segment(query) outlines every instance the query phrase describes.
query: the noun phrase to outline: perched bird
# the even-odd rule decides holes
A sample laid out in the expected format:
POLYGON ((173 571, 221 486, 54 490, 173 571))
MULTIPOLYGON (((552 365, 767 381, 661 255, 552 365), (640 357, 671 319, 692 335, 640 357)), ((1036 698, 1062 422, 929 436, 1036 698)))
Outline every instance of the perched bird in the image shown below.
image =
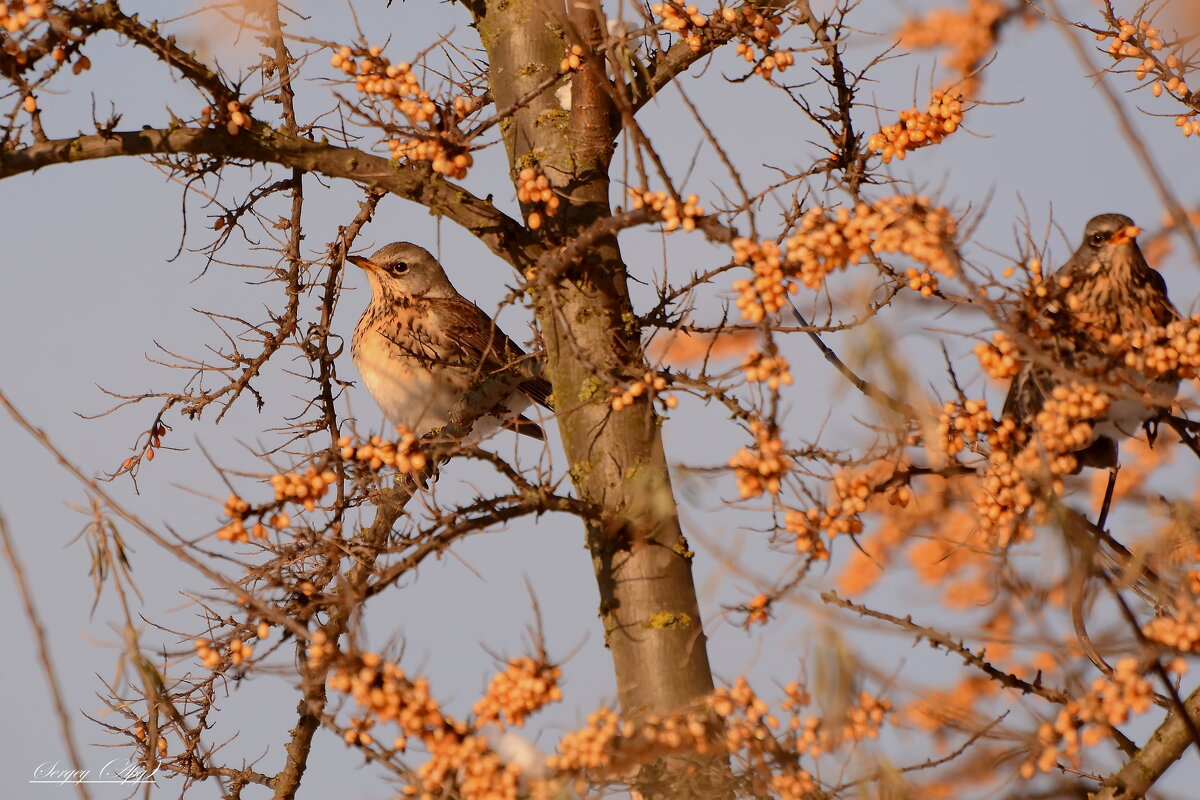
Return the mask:
POLYGON ((550 384, 534 370, 530 357, 512 342, 485 312, 461 295, 451 284, 439 262, 426 249, 404 241, 384 246, 368 258, 348 255, 347 260, 366 271, 373 297, 356 326, 352 341, 352 358, 371 394, 391 423, 407 425, 418 437, 448 424, 451 410, 470 389, 492 375, 510 370, 529 377, 517 383, 517 390, 496 410, 497 416, 486 416, 474 423, 473 434, 484 434, 500 424, 537 439, 545 438, 540 426, 519 414, 534 401, 549 409, 550 384))
POLYGON ((1116 468, 1118 443, 1164 415, 1177 394, 1179 379, 1171 374, 1153 378, 1124 366, 1129 334, 1166 326, 1180 315, 1169 299, 1164 278, 1148 265, 1135 240, 1140 230, 1128 216, 1112 213, 1095 216, 1086 224, 1083 241, 1068 262, 1031 291, 1025 308, 1010 323, 1034 345, 1010 387, 1002 413, 1013 418, 1019 428, 1029 433, 1047 398, 1057 386, 1090 380, 1113 399, 1105 415, 1095 422, 1092 441, 1074 453, 1079 467, 1116 468))

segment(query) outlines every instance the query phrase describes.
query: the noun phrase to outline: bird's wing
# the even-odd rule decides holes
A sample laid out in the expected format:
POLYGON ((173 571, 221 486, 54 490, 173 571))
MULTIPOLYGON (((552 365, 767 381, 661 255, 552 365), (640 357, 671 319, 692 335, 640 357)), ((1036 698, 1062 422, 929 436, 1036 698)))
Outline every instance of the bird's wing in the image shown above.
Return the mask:
POLYGON ((1006 396, 1001 415, 1010 417, 1019 425, 1033 419, 1042 408, 1047 394, 1045 376, 1040 374, 1033 364, 1027 362, 1022 365, 1020 372, 1013 378, 1006 396))
MULTIPOLYGON (((479 369, 482 375, 494 374, 511 368, 516 364, 531 358, 518 346, 477 306, 464 298, 445 298, 434 300, 442 309, 446 336, 460 347, 467 365, 479 369)), ((518 389, 532 400, 553 411, 550 399, 552 388, 548 381, 539 377, 532 377, 518 384, 518 389)))
POLYGON ((1166 320, 1160 320, 1158 324, 1166 324, 1173 320, 1181 319, 1182 315, 1169 298, 1167 287, 1165 280, 1160 273, 1156 270, 1147 266, 1148 275, 1147 280, 1151 287, 1161 295, 1165 309, 1166 320))
MULTIPOLYGON (((1028 293, 1018 310, 1009 321, 1012 327, 1023 334, 1041 338, 1039 332, 1052 330, 1062 323, 1067 306, 1066 296, 1069 291, 1059 282, 1061 277, 1072 277, 1077 270, 1075 257, 1044 279, 1044 293, 1036 299, 1028 293)), ((1023 360, 1020 371, 1011 382, 1001 414, 1012 417, 1019 425, 1029 424, 1042 408, 1048 395, 1056 384, 1051 370, 1030 360, 1023 360)), ((1043 356, 1056 355, 1047 340, 1043 356)))

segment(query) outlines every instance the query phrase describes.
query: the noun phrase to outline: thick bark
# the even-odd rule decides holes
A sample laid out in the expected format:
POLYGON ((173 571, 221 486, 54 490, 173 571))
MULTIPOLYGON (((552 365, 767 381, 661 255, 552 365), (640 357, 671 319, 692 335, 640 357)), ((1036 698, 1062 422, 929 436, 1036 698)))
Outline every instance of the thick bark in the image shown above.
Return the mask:
MULTIPOLYGON (((589 249, 581 260, 534 287, 536 309, 547 347, 547 373, 554 386, 558 423, 579 496, 603 509, 603 520, 589 525, 588 538, 598 582, 607 644, 613 656, 619 697, 624 714, 667 713, 689 706, 713 688, 687 547, 681 532, 660 434, 660 421, 648 399, 614 414, 607 403, 610 385, 641 378, 647 369, 629 296, 626 272, 615 237, 606 237, 589 249)), ((562 93, 543 93, 513 115, 504 135, 514 173, 536 163, 566 200, 559 215, 546 221, 543 231, 548 247, 566 245, 577 232, 610 215, 608 169, 619 130, 601 57, 591 55, 569 81, 569 109, 561 103, 562 93)), ((570 44, 582 44, 586 52, 599 37, 599 23, 591 10, 573 4, 570 10, 538 0, 484 0, 474 7, 479 33, 488 53, 493 96, 499 109, 508 108, 555 69, 570 44)))
MULTIPOLYGON (((1102 789, 1094 795, 1095 800, 1133 800, 1144 797, 1171 765, 1179 759, 1187 748, 1195 744, 1187 722, 1179 713, 1171 713, 1141 749, 1122 769, 1105 779, 1102 789)), ((1184 703, 1184 707, 1193 718, 1200 719, 1200 688, 1192 692, 1184 703)))

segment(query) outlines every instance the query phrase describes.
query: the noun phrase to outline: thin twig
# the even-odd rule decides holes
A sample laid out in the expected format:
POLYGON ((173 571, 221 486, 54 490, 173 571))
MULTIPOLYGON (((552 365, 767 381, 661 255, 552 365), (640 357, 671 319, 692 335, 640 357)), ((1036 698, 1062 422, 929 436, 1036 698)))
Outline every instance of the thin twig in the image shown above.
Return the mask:
POLYGON ((810 325, 800 312, 789 296, 788 301, 793 315, 801 326, 809 329, 806 333, 821 351, 827 361, 833 365, 854 387, 866 396, 908 419, 916 419, 918 415, 912 406, 891 396, 858 376, 840 359, 834 351, 825 344, 820 335, 811 330, 810 325))
MULTIPOLYGON (((44 627, 41 621, 25 571, 17 553, 4 516, 0 512, 0 540, 20 597, 36 643, 43 674, 53 701, 61 735, 74 769, 80 769, 83 761, 75 741, 70 718, 62 693, 60 680, 55 669, 44 627)), ((76 781, 75 786, 81 800, 91 800, 90 793, 85 783, 76 781)))

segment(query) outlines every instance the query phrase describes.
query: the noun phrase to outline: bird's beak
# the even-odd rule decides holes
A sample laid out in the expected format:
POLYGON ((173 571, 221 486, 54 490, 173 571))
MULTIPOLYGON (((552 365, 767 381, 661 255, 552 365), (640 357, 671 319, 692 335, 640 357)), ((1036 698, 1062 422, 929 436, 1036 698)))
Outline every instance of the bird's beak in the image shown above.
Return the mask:
POLYGON ((351 255, 346 257, 346 260, 355 265, 369 272, 376 272, 380 270, 379 266, 369 259, 364 257, 351 255))
POLYGON ((1141 233, 1141 228, 1135 225, 1129 225, 1113 233, 1109 240, 1110 245, 1121 247, 1128 244, 1134 240, 1141 233))

